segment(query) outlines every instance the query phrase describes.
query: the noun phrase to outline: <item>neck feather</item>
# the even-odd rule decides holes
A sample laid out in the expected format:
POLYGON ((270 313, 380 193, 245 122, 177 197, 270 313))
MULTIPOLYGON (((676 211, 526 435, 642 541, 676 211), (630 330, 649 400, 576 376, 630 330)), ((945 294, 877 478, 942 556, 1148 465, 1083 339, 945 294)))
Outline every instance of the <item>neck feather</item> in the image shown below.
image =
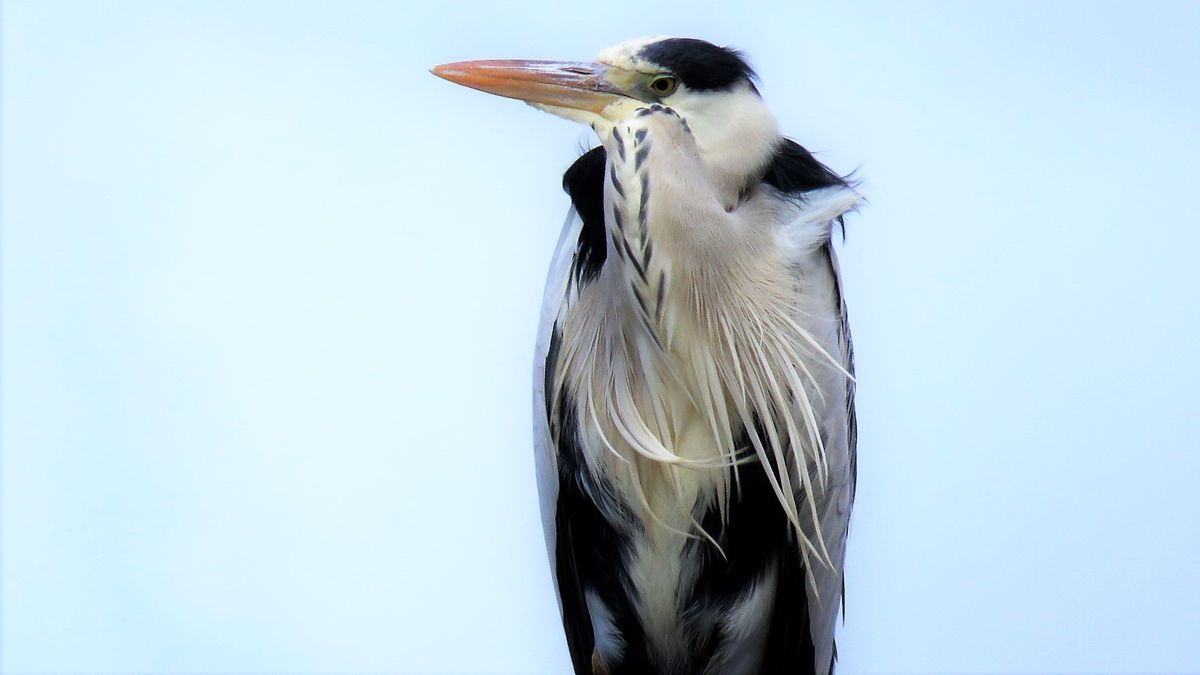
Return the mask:
POLYGON ((727 208, 735 206, 745 190, 762 176, 781 140, 777 122, 765 104, 748 82, 731 91, 700 94, 708 99, 705 105, 697 107, 685 117, 694 131, 700 155, 709 168, 727 208))

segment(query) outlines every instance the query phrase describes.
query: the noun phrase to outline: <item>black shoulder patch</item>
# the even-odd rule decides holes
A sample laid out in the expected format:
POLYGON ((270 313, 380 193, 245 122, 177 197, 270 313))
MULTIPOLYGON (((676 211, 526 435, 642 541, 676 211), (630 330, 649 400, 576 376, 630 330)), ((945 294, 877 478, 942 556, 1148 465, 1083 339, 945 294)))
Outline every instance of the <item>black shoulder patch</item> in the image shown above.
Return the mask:
POLYGON ((736 50, 717 46, 702 40, 691 38, 671 38, 649 44, 639 50, 638 57, 660 66, 679 78, 682 83, 690 89, 699 91, 728 89, 737 82, 744 81, 749 82, 756 76, 747 62, 736 50))
POLYGON ((818 161, 806 148, 789 139, 783 139, 777 147, 775 154, 763 178, 763 182, 786 194, 799 196, 808 191, 835 186, 849 187, 851 183, 818 161))
POLYGON ((607 250, 603 208, 604 173, 607 159, 605 148, 597 146, 579 157, 565 172, 563 178, 563 189, 570 197, 575 209, 582 221, 582 229, 580 234, 574 271, 580 283, 591 281, 599 272, 606 258, 607 250))

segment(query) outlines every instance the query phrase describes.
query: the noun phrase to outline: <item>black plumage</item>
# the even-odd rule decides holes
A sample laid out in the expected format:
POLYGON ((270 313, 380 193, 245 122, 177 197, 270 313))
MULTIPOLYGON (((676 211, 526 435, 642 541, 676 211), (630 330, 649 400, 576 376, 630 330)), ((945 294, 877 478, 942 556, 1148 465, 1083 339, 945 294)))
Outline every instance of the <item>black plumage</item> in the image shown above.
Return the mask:
POLYGON ((726 89, 741 81, 750 81, 756 76, 748 63, 737 51, 692 38, 671 38, 654 42, 642 48, 638 54, 640 58, 660 66, 679 79, 689 90, 704 91, 726 89))
POLYGON ((575 271, 577 280, 582 284, 588 282, 598 274, 607 256, 606 235, 603 210, 603 186, 606 163, 606 153, 603 147, 598 146, 583 154, 564 172, 563 185, 583 223, 576 254, 575 271))

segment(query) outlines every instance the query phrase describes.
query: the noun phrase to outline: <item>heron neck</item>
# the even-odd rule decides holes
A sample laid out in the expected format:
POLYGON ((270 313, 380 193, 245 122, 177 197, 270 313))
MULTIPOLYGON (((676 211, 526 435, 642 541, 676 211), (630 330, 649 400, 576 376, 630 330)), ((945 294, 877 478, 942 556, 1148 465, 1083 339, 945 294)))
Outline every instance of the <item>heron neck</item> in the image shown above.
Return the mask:
POLYGON ((687 116, 687 121, 694 131, 699 154, 709 169, 714 183, 728 209, 736 205, 746 190, 761 174, 770 161, 781 137, 776 120, 759 96, 751 91, 736 91, 725 95, 700 111, 687 116))

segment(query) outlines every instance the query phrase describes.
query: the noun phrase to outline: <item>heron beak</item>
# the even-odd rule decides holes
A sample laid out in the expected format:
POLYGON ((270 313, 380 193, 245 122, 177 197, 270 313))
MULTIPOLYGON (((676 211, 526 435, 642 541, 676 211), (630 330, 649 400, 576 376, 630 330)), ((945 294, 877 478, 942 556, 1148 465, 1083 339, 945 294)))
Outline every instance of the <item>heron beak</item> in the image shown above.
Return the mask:
POLYGON ((563 108, 601 114, 610 104, 630 97, 609 78, 614 74, 611 67, 597 63, 532 60, 480 60, 445 64, 434 67, 432 73, 449 81, 488 93, 524 101, 539 107, 563 108))

